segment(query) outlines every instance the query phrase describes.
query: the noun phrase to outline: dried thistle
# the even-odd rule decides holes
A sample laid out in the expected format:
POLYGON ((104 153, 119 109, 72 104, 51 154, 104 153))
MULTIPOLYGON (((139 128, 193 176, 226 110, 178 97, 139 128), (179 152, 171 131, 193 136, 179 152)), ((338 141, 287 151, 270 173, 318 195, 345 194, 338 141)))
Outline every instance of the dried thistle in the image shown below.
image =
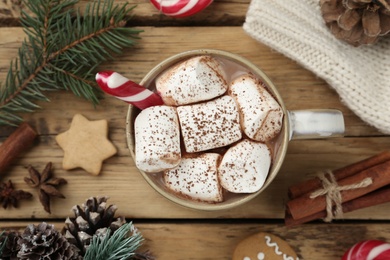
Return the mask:
POLYGON ((46 212, 51 213, 50 206, 50 201, 51 197, 66 198, 63 194, 58 191, 57 186, 62 184, 66 184, 68 182, 64 178, 60 178, 52 177, 52 173, 51 171, 53 163, 49 162, 44 169, 41 174, 34 168, 30 165, 28 169, 30 177, 25 177, 24 180, 29 186, 39 189, 38 190, 39 199, 44 208, 46 212))

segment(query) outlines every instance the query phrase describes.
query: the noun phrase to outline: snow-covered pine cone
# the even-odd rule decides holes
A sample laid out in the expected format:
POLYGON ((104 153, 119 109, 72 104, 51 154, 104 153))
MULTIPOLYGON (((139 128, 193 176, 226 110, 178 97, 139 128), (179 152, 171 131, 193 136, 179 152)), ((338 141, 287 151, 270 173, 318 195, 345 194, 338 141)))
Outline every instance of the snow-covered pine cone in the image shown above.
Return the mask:
POLYGON ((18 244, 20 247, 19 251, 17 255, 18 259, 41 260, 72 260, 81 259, 78 248, 68 242, 66 238, 51 225, 43 222, 36 226, 33 224, 28 225, 18 240, 18 244))

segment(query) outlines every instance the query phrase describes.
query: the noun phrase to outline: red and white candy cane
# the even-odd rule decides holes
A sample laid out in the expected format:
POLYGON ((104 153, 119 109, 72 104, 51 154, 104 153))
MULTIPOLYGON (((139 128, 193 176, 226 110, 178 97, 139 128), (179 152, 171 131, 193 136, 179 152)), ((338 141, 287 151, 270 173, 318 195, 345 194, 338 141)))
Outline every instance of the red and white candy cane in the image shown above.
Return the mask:
POLYGON ((160 105, 164 104, 162 99, 159 95, 144 87, 143 87, 121 75, 118 73, 111 71, 103 71, 96 74, 96 80, 101 89, 106 93, 142 109, 153 106, 160 105))
POLYGON ((166 15, 174 17, 184 17, 192 15, 201 11, 211 4, 214 0, 150 0, 153 5, 159 10, 166 15))
POLYGON ((363 241, 356 244, 347 251, 342 258, 342 260, 389 260, 390 258, 390 244, 383 241, 377 240, 366 240, 368 241, 363 241))

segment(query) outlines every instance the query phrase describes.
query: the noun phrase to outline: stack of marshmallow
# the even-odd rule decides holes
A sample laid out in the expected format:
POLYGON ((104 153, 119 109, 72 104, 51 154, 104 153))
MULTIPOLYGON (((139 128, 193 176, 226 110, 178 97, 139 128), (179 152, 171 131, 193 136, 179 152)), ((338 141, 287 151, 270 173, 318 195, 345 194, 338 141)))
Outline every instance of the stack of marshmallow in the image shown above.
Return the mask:
POLYGON ((210 202, 220 202, 224 200, 225 191, 236 193, 252 193, 257 191, 263 186, 271 165, 271 150, 267 143, 276 137, 282 128, 283 111, 280 106, 266 89, 263 83, 249 72, 243 73, 232 80, 226 72, 223 64, 210 55, 193 57, 170 68, 156 79, 156 87, 165 104, 160 106, 153 106, 141 111, 135 121, 135 146, 136 164, 139 169, 149 173, 162 172, 164 183, 169 190, 180 196, 199 201, 210 202))

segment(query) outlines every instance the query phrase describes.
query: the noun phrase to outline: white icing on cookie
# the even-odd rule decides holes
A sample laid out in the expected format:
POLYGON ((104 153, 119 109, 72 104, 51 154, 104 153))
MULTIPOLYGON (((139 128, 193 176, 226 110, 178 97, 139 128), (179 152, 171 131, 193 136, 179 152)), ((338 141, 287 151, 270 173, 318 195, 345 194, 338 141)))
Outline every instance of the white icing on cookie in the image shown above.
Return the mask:
MULTIPOLYGON (((265 235, 266 245, 270 247, 275 247, 275 252, 277 255, 281 255, 283 254, 283 259, 286 260, 295 260, 294 257, 289 256, 285 254, 280 251, 279 248, 278 244, 274 242, 271 242, 271 238, 270 236, 266 236, 265 235)), ((299 260, 298 256, 296 259, 297 260, 299 260)))
POLYGON ((271 242, 271 238, 269 236, 265 236, 267 246, 271 247, 275 247, 275 253, 278 255, 282 255, 282 253, 279 249, 279 245, 278 247, 277 243, 275 243, 271 242))

